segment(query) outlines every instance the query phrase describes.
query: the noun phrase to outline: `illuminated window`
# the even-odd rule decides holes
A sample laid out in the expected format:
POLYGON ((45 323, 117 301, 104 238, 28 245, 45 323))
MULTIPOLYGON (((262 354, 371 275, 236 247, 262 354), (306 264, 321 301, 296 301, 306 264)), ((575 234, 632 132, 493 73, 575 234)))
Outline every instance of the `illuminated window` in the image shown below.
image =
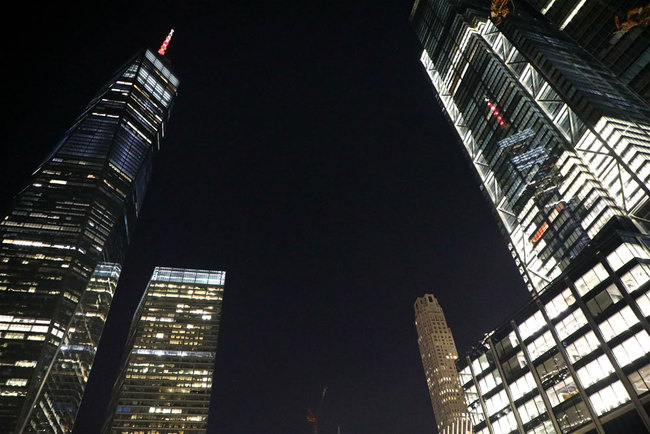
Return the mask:
POLYGON ((639 258, 650 259, 650 256, 645 248, 637 244, 623 243, 606 257, 608 262, 614 270, 617 270, 635 258, 639 258))
POLYGON ((558 336, 562 340, 566 339, 570 335, 577 330, 583 326, 587 324, 587 320, 583 313, 581 309, 577 309, 572 312, 555 326, 558 336))
POLYGON ((621 367, 627 366, 630 363, 646 355, 647 352, 650 351, 650 337, 646 331, 642 330, 619 345, 613 348, 613 352, 617 361, 621 367))
POLYGON ((609 277, 607 272, 602 264, 598 264, 574 282, 577 289, 580 295, 584 296, 586 294, 597 285, 604 280, 609 277))
POLYGON ((542 314, 538 311, 519 325, 519 331, 523 340, 526 339, 534 334, 546 325, 542 314))
POLYGON ((579 392, 573 380, 569 376, 563 380, 552 386, 548 389, 546 391, 548 397, 552 407, 554 407, 560 403, 570 398, 579 392))
POLYGON ((605 339, 609 340, 632 327, 634 325, 639 321, 635 314, 632 311, 629 306, 626 306, 606 320, 599 324, 599 327, 605 339))
POLYGON ((506 392, 505 390, 502 390, 496 394, 485 401, 485 403, 488 415, 492 416, 505 407, 509 403, 506 392))
POLYGON ((650 316, 650 294, 647 292, 639 296, 636 300, 636 302, 644 316, 646 316, 646 317, 650 316))
POLYGON ((534 360, 543 354, 551 348, 555 346, 555 343, 549 330, 527 346, 531 359, 534 360))
POLYGON ((650 280, 650 267, 646 264, 638 264, 629 271, 622 276, 621 279, 627 291, 631 293, 649 280, 650 280))
POLYGON ((27 385, 27 379, 17 378, 11 378, 6 381, 6 386, 22 387, 27 385))
POLYGON ((536 386, 533 376, 531 372, 527 372, 526 374, 517 380, 513 383, 509 385, 511 390, 513 400, 516 400, 523 396, 527 393, 534 389, 536 386))
POLYGON ((567 353, 571 362, 571 363, 575 363, 583 357, 590 354, 594 351, 599 347, 599 343, 593 331, 590 330, 583 336, 577 339, 571 344, 566 347, 567 353))
POLYGON ((545 408, 543 400, 539 394, 533 398, 529 400, 522 405, 517 408, 523 423, 525 424, 539 415, 543 412, 545 412, 545 408))
POLYGON ((575 303, 575 298, 569 289, 567 288, 545 305, 547 313, 552 320, 568 309, 568 307, 575 303))
POLYGON ((582 385, 586 388, 606 377, 610 374, 614 372, 614 368, 606 355, 603 354, 599 357, 578 370, 577 373, 582 385))
POLYGON ((595 411, 599 416, 609 411, 630 400, 629 396, 626 392, 624 387, 620 381, 616 381, 616 382, 608 386, 589 396, 595 411))

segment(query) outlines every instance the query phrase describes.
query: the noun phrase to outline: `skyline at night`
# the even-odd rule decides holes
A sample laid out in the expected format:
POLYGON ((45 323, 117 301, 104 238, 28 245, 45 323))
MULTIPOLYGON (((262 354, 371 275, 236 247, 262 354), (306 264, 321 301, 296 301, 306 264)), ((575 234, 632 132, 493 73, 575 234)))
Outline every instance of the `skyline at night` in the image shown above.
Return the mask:
POLYGON ((153 165, 152 178, 128 252, 87 391, 92 398, 83 403, 75 433, 95 432, 117 372, 115 361, 124 348, 128 324, 155 265, 228 271, 208 431, 235 434, 309 432, 307 408, 316 406, 323 386, 329 389, 321 410, 320 432, 397 433, 435 431, 412 320, 412 301, 423 293, 434 292, 444 306, 460 351, 466 350, 525 300, 527 292, 452 131, 435 103, 429 80, 418 61, 421 50, 407 19, 412 2, 396 1, 378 9, 368 4, 331 3, 281 7, 277 5, 189 5, 176 8, 171 19, 163 9, 129 5, 128 10, 76 10, 84 19, 74 19, 69 6, 35 12, 20 34, 56 35, 55 46, 35 53, 22 37, 7 50, 19 69, 7 99, 14 110, 4 118, 8 158, 0 162, 3 210, 98 88, 129 55, 145 47, 155 50, 172 26, 176 33, 165 55, 183 81, 162 148, 153 165), (461 319, 469 313, 475 321, 469 326, 461 319), (509 307, 498 300, 507 295, 509 307), (39 128, 29 128, 38 118, 39 128))

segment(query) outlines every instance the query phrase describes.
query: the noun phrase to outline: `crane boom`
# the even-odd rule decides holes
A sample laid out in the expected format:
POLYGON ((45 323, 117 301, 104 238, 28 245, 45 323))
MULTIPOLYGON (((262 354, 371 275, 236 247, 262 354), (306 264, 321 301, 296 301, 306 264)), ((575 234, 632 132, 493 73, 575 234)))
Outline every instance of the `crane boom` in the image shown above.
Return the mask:
POLYGON ((319 413, 327 391, 327 387, 324 387, 322 394, 315 413, 308 407, 307 421, 312 425, 314 430, 313 433, 318 434, 319 413))

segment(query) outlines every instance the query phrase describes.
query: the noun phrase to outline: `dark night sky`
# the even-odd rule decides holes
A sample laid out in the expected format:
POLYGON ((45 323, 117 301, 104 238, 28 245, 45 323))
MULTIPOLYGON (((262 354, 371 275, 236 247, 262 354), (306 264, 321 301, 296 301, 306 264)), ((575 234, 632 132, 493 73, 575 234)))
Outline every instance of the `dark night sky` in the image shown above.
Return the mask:
POLYGON ((75 431, 79 434, 97 433, 133 310, 155 265, 226 270, 227 274, 209 432, 223 434, 307 434, 306 409, 317 405, 322 387, 329 387, 321 412, 321 434, 369 434, 423 434, 436 432, 417 345, 412 306, 416 297, 431 291, 440 300, 461 354, 526 300, 526 291, 460 147, 434 99, 433 92, 419 62, 420 47, 408 21, 412 0, 350 1, 281 2, 100 2, 91 8, 61 2, 42 8, 27 2, 8 18, 20 21, 20 29, 4 32, 3 157, 0 161, 0 205, 4 209, 104 82, 141 47, 157 49, 171 27, 177 30, 167 54, 182 82, 163 148, 154 163, 154 173, 126 263, 75 431))

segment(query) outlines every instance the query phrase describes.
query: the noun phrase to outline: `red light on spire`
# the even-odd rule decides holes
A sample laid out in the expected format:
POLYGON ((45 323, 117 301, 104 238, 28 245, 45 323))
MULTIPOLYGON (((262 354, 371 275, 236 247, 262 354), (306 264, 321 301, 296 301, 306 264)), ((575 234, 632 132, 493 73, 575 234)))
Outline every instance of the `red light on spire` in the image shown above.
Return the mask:
POLYGON ((164 55, 167 48, 173 35, 174 31, 174 29, 171 29, 169 33, 165 39, 158 52, 161 56, 164 55))

